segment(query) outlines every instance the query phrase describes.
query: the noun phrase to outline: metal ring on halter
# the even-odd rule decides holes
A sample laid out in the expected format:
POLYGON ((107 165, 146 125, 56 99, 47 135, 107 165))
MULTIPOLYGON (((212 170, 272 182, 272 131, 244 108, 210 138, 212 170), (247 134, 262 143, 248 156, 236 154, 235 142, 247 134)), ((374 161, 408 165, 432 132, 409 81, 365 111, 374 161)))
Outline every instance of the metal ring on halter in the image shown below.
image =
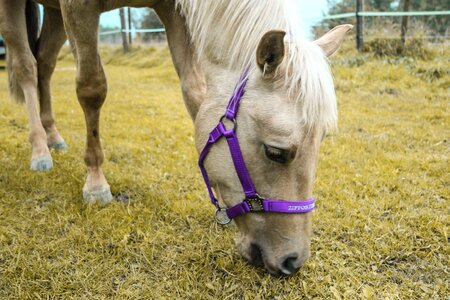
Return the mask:
POLYGON ((214 215, 214 218, 217 223, 221 225, 226 225, 230 223, 231 221, 227 214, 226 209, 221 208, 218 206, 217 205, 217 209, 214 215))
POLYGON ((237 128, 237 122, 235 118, 231 119, 225 114, 220 118, 219 122, 223 124, 224 124, 224 128, 225 126, 225 124, 223 122, 223 121, 225 118, 232 122, 233 122, 233 128, 231 129, 236 130, 237 128))

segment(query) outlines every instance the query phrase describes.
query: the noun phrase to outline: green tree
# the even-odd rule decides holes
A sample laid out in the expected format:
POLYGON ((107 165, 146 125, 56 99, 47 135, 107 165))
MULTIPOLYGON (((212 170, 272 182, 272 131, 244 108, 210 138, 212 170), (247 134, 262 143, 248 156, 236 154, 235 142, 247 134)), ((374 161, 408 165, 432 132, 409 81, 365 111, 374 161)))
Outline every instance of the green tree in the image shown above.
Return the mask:
MULTIPOLYGON (((411 10, 416 11, 446 11, 450 10, 450 0, 429 0, 425 1, 417 0, 411 0, 411 10)), ((449 27, 450 17, 447 15, 440 16, 435 16, 417 17, 417 19, 427 24, 428 27, 434 31, 443 34, 448 33, 449 27)))
MULTIPOLYGON (((140 19, 140 27, 144 29, 155 29, 162 28, 164 27, 162 23, 157 15, 153 9, 146 9, 146 11, 142 16, 140 19)), ((147 42, 151 40, 153 36, 154 37, 161 38, 161 34, 148 33, 144 33, 142 36, 142 40, 147 42)))
POLYGON ((144 28, 150 29, 157 28, 162 28, 163 26, 159 18, 153 9, 146 9, 146 11, 142 16, 140 22, 141 27, 144 28))

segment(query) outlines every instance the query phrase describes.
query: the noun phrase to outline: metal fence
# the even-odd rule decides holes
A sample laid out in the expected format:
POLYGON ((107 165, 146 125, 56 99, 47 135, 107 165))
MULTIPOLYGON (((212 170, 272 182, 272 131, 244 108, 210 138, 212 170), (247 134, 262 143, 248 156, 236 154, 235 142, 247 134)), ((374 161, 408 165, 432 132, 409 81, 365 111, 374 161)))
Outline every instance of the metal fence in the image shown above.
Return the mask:
MULTIPOLYGON (((446 16, 450 15, 450 11, 413 11, 391 12, 362 11, 362 0, 357 0, 356 11, 345 13, 321 17, 322 20, 330 20, 341 19, 356 18, 356 40, 358 49, 362 49, 364 42, 363 18, 370 17, 407 17, 430 16, 446 16)), ((165 33, 165 28, 154 28, 152 29, 120 29, 100 32, 100 36, 117 35, 117 38, 121 33, 125 37, 127 32, 131 38, 131 35, 136 36, 140 34, 146 34, 165 33)), ((425 36, 424 38, 437 38, 435 37, 425 36)), ((443 39, 449 39, 446 35, 443 39)))
POLYGON ((363 11, 363 0, 356 0, 356 8, 355 12, 344 13, 335 15, 327 16, 323 17, 323 20, 348 19, 346 18, 356 18, 356 46, 359 51, 364 47, 364 17, 402 17, 401 32, 399 36, 403 43, 405 43, 407 27, 408 27, 408 17, 423 16, 441 16, 450 15, 450 11, 413 11, 391 12, 385 12, 363 11))
POLYGON ((391 17, 414 16, 429 16, 446 15, 450 15, 450 11, 420 11, 398 12, 374 12, 357 11, 329 16, 325 16, 321 19, 327 20, 325 19, 339 19, 359 16, 364 17, 391 17))
POLYGON ((124 38, 123 33, 128 40, 129 44, 136 42, 140 44, 150 44, 164 42, 165 40, 165 28, 156 28, 152 29, 119 29, 103 31, 99 32, 100 43, 115 44, 123 43, 122 39, 124 38))

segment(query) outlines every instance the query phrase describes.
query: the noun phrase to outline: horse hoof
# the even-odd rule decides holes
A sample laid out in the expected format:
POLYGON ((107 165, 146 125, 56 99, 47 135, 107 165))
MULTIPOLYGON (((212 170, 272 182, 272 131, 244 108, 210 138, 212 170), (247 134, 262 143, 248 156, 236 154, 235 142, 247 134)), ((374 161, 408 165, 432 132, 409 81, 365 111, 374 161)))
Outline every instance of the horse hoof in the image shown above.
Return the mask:
POLYGON ((41 157, 39 158, 35 158, 31 160, 31 164, 30 169, 33 171, 43 171, 52 169, 53 165, 52 158, 50 157, 41 157))
POLYGON ((64 150, 68 149, 68 144, 66 144, 63 140, 62 142, 58 142, 54 143, 48 145, 48 147, 56 150, 64 150))
POLYGON ((107 187, 98 187, 88 190, 87 188, 83 188, 83 199, 85 203, 98 202, 96 201, 107 203, 111 202, 113 198, 112 194, 110 190, 109 186, 107 187))

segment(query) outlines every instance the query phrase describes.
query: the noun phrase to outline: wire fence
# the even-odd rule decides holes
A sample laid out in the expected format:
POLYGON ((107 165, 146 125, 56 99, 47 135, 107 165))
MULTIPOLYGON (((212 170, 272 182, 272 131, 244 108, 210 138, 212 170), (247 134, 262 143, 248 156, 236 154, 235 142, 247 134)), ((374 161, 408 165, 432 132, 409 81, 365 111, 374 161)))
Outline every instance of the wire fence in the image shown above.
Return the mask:
POLYGON ((157 28, 155 29, 127 29, 119 30, 121 29, 116 30, 106 31, 100 32, 99 35, 106 35, 124 33, 130 33, 134 34, 141 33, 164 33, 166 29, 162 28, 157 28))
POLYGON ((431 16, 446 15, 450 15, 450 11, 420 11, 398 12, 363 12, 365 11, 358 12, 357 11, 353 12, 345 13, 328 16, 324 16, 322 19, 326 20, 331 19, 338 19, 354 17, 360 16, 363 17, 391 17, 414 16, 431 16))
MULTIPOLYGON (((392 18, 401 17, 402 19, 400 27, 400 31, 398 37, 394 35, 390 31, 389 35, 383 36, 383 39, 400 39, 404 46, 407 38, 406 34, 408 30, 408 18, 411 17, 450 16, 450 11, 412 11, 390 12, 363 11, 363 0, 356 0, 356 11, 328 16, 324 16, 321 20, 331 20, 355 18, 356 20, 356 46, 358 50, 362 50, 364 47, 365 34, 364 25, 364 18, 371 18, 382 17, 392 18)), ((437 43, 448 43, 448 26, 445 34, 440 36, 422 35, 416 38, 425 39, 437 43)), ((380 26, 378 26, 377 30, 380 30, 380 26)))
MULTIPOLYGON (((391 12, 358 11, 339 14, 324 16, 320 20, 336 20, 341 19, 356 18, 357 27, 362 25, 362 18, 383 17, 405 17, 450 16, 450 11, 413 11, 391 12)), ((143 35, 148 35, 144 40, 149 40, 160 41, 165 38, 165 28, 153 28, 147 29, 143 28, 137 29, 126 29, 122 29, 103 31, 99 33, 102 42, 108 42, 116 43, 120 42, 120 34, 125 33, 135 37, 143 35), (153 38, 149 38, 148 34, 159 34, 153 38), (106 38, 113 35, 115 38, 106 38)), ((423 35, 419 37, 422 39, 433 40, 441 42, 449 43, 448 31, 442 36, 423 35)), ((356 29, 357 39, 363 44, 362 35, 362 27, 360 30, 356 29)), ((398 37, 392 36, 386 36, 385 39, 398 39, 398 37)), ((362 45, 358 45, 359 48, 362 45)))

